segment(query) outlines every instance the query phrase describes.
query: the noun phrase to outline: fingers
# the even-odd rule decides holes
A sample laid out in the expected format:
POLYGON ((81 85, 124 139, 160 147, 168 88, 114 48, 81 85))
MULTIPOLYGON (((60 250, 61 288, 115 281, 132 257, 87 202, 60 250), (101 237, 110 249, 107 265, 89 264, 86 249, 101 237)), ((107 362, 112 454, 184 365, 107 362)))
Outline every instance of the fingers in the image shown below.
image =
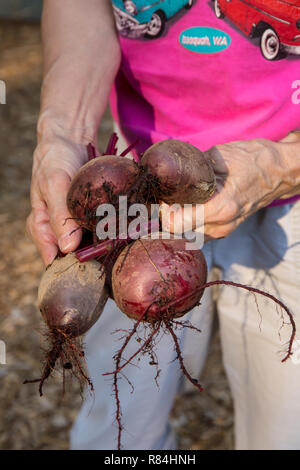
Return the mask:
POLYGON ((206 204, 200 204, 196 205, 191 208, 186 208, 180 207, 176 209, 172 206, 162 203, 160 207, 160 214, 163 230, 172 233, 183 233, 192 230, 199 232, 204 232, 204 237, 205 241, 227 237, 238 225, 243 220, 232 216, 233 212, 236 214, 235 208, 232 208, 232 213, 226 213, 226 217, 222 220, 217 219, 213 222, 207 221, 205 216, 206 212, 206 204))
POLYGON ((67 253, 76 250, 80 243, 82 234, 76 222, 72 220, 68 210, 66 201, 68 189, 70 184, 70 177, 63 171, 58 170, 54 173, 48 174, 47 178, 40 178, 38 182, 34 180, 32 186, 31 191, 32 211, 27 220, 27 232, 37 247, 46 266, 50 264, 56 255, 59 247, 62 253, 67 253))
POLYGON ((26 228, 27 233, 36 246, 46 266, 52 262, 56 255, 58 250, 55 237, 52 231, 51 227, 49 223, 49 218, 46 207, 45 208, 37 209, 31 212, 31 213, 27 219, 26 228))
POLYGON ((49 180, 45 197, 45 202, 46 202, 49 215, 49 220, 51 228, 60 249, 64 254, 75 250, 79 246, 82 236, 82 232, 75 220, 71 218, 71 216, 68 210, 66 200, 68 191, 70 184, 70 179, 66 173, 58 170, 49 180))
POLYGON ((49 141, 40 141, 34 153, 34 158, 31 187, 31 199, 32 211, 27 221, 27 232, 36 245, 46 265, 50 263, 56 255, 59 247, 61 252, 66 253, 76 250, 80 243, 82 234, 77 222, 72 219, 67 207, 67 196, 71 180, 82 165, 87 161, 86 146, 55 136, 49 141))

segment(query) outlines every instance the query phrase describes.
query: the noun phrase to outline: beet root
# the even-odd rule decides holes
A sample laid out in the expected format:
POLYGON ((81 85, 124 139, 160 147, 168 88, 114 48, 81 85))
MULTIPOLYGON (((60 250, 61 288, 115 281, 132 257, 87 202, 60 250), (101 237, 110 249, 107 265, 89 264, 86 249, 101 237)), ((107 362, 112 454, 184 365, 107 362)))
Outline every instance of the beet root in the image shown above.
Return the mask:
POLYGON ((110 203, 117 206, 119 195, 129 195, 130 189, 136 181, 140 173, 139 167, 134 161, 124 157, 113 155, 105 155, 93 159, 84 165, 76 174, 71 183, 67 197, 67 202, 68 208, 72 216, 79 225, 89 230, 94 230, 97 222, 96 211, 100 204, 110 203))
POLYGON ((118 385, 118 379, 120 374, 124 376, 124 368, 132 364, 134 359, 148 354, 151 358, 150 364, 156 365, 157 371, 156 380, 159 373, 157 361, 155 361, 155 345, 159 338, 159 334, 161 330, 169 333, 173 341, 176 357, 183 375, 201 392, 202 388, 196 377, 192 377, 185 366, 179 342, 176 333, 176 328, 188 328, 201 332, 187 321, 177 320, 199 302, 205 289, 216 285, 231 286, 243 289, 251 293, 262 295, 271 300, 282 309, 282 325, 287 324, 283 312, 287 316, 291 329, 291 333, 287 349, 282 360, 284 363, 292 354, 292 348, 295 337, 296 327, 293 316, 284 304, 273 296, 259 289, 225 280, 206 282, 207 271, 205 259, 201 251, 185 251, 185 241, 177 239, 166 240, 160 239, 139 239, 124 249, 119 256, 114 266, 112 276, 112 282, 114 298, 118 306, 126 315, 135 320, 134 326, 123 338, 123 344, 114 356, 115 370, 102 374, 106 376, 113 375, 113 387, 116 404, 116 420, 118 427, 118 448, 121 449, 121 436, 123 428, 121 421, 121 409, 118 385), (130 357, 124 358, 124 352, 131 338, 138 336, 138 348, 130 357), (139 326, 143 326, 144 338, 140 337, 139 326), (147 331, 144 325, 148 325, 147 331))
POLYGON ((108 293, 105 284, 105 277, 102 266, 96 260, 80 263, 73 252, 61 258, 57 258, 46 270, 41 280, 38 293, 38 305, 47 327, 46 335, 49 343, 49 348, 46 353, 45 362, 41 378, 23 382, 26 383, 39 382, 39 391, 42 396, 43 384, 55 367, 57 360, 60 359, 64 375, 66 370, 70 369, 75 376, 82 382, 87 382, 93 390, 92 383, 85 373, 82 361, 84 354, 80 337, 89 330, 101 315, 108 297, 108 293))
POLYGON ((127 247, 122 251, 114 265, 112 276, 112 286, 114 299, 120 309, 129 317, 137 320, 143 312, 147 312, 142 320, 154 323, 163 317, 168 319, 180 317, 193 308, 201 299, 203 291, 197 289, 206 282, 207 274, 207 268, 205 258, 200 250, 190 251, 185 249, 186 239, 158 239, 142 238, 127 247), (181 297, 194 292, 188 299, 180 301, 181 297), (177 298, 178 302, 174 303, 177 298))
POLYGON ((50 329, 58 329, 64 332, 70 337, 75 337, 80 336, 87 332, 98 319, 102 312, 107 299, 107 292, 105 286, 105 277, 102 271, 101 265, 96 261, 92 261, 80 263, 75 254, 71 253, 64 257, 56 259, 46 270, 40 282, 38 293, 38 306, 46 323, 50 329))
POLYGON ((216 186, 216 178, 212 167, 205 154, 195 147, 190 144, 174 139, 168 139, 157 143, 148 148, 141 159, 141 165, 146 169, 148 174, 151 178, 155 178, 159 186, 158 197, 168 204, 197 204, 206 202, 212 195, 216 186))

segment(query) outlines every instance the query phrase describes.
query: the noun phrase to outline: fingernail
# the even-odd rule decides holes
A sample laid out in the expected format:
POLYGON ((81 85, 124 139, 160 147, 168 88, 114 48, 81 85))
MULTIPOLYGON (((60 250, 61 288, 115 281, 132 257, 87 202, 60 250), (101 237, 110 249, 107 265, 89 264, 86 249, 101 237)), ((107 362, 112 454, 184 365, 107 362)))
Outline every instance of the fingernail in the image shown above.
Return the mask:
POLYGON ((65 234, 59 238, 58 243, 59 247, 62 252, 69 252, 73 245, 73 239, 72 234, 67 233, 65 234))

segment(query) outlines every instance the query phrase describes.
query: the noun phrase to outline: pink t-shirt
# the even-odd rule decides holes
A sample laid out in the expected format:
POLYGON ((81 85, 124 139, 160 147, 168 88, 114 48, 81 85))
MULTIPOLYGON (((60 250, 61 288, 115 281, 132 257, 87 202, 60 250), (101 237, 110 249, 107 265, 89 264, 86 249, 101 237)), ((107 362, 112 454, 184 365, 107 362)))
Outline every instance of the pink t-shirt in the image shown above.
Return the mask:
POLYGON ((264 138, 276 141, 286 136, 289 132, 300 128, 300 0, 250 0, 246 2, 239 0, 193 0, 137 0, 133 1, 113 0, 114 11, 122 49, 122 64, 111 95, 111 106, 113 114, 129 142, 140 139, 138 149, 141 153, 152 143, 168 138, 176 138, 189 142, 204 151, 214 145, 237 140, 264 138))

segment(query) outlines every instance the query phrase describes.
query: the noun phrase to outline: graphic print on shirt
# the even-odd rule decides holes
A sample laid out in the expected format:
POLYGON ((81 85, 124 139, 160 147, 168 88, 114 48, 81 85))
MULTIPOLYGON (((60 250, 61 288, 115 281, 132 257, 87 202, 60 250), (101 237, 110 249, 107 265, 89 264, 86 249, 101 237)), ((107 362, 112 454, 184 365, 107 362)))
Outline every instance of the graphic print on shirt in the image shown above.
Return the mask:
POLYGON ((218 19, 227 18, 245 34, 251 38, 259 37, 260 41, 260 46, 262 54, 266 60, 274 60, 279 59, 290 53, 291 54, 300 55, 300 0, 213 0, 215 13, 218 19))
MULTIPOLYGON (((188 30, 183 31, 179 39, 180 44, 187 49, 200 53, 210 53, 219 52, 227 48, 230 44, 230 38, 221 30, 222 20, 240 30, 248 38, 244 40, 255 42, 256 37, 259 43, 261 52, 264 58, 271 61, 281 59, 289 54, 300 55, 300 0, 200 0, 206 8, 210 3, 220 24, 220 29, 208 28, 204 31, 206 25, 199 25, 197 35, 195 24, 192 31, 188 30)), ((133 39, 143 38, 154 39, 160 37, 165 30, 168 22, 172 17, 176 21, 182 17, 180 12, 191 8, 195 3, 199 8, 199 0, 112 0, 117 28, 121 35, 133 39)))
POLYGON ((230 46, 231 40, 230 36, 225 32, 221 30, 215 28, 207 27, 193 27, 185 30, 180 34, 179 41, 180 44, 187 49, 193 52, 202 53, 206 54, 220 52, 224 50, 230 46))
POLYGON ((167 21, 174 17, 181 9, 189 9, 193 6, 194 0, 113 0, 113 7, 117 28, 120 34, 127 37, 136 39, 144 37, 150 39, 158 38, 164 32, 167 21))

